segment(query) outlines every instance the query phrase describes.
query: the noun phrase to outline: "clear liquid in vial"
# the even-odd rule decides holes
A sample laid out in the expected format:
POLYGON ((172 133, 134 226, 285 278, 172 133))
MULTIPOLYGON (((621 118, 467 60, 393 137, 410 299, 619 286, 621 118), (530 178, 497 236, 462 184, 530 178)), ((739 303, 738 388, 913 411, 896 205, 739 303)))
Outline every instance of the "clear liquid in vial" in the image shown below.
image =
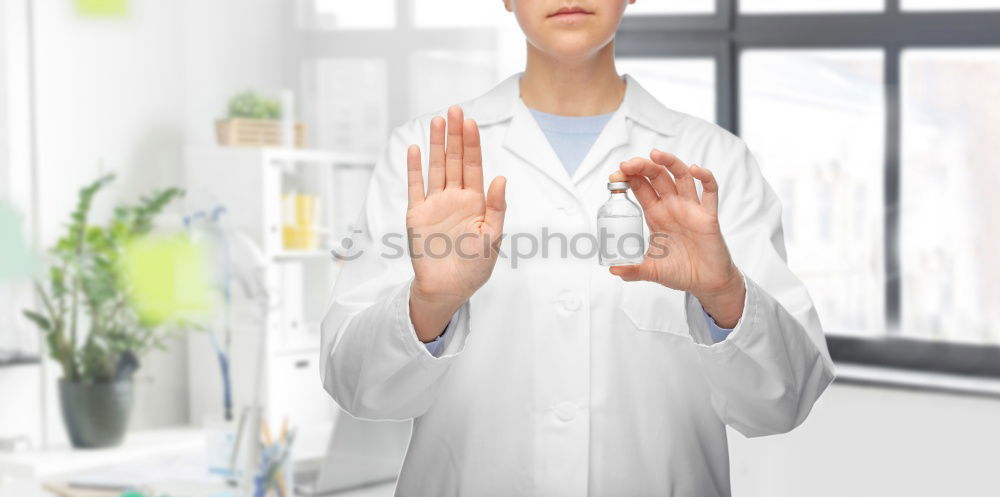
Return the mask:
POLYGON ((608 266, 642 264, 645 248, 645 240, 643 234, 643 215, 640 207, 629 198, 627 192, 627 183, 616 183, 608 183, 608 188, 611 192, 610 198, 599 210, 597 222, 600 249, 599 258, 601 265, 608 266))

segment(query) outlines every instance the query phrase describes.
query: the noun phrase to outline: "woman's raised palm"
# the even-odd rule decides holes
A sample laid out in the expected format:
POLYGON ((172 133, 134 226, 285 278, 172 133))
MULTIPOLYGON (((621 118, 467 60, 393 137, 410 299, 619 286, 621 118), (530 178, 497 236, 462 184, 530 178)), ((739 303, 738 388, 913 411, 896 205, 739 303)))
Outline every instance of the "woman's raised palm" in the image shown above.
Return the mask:
POLYGON ((431 123, 427 187, 425 192, 419 146, 409 146, 407 159, 408 177, 408 206, 406 222, 415 278, 410 292, 423 300, 454 306, 461 305, 488 280, 496 263, 505 214, 505 178, 496 177, 489 186, 488 195, 484 195, 481 146, 478 128, 474 120, 464 120, 460 107, 452 107, 448 113, 447 127, 444 119, 436 116, 431 123))

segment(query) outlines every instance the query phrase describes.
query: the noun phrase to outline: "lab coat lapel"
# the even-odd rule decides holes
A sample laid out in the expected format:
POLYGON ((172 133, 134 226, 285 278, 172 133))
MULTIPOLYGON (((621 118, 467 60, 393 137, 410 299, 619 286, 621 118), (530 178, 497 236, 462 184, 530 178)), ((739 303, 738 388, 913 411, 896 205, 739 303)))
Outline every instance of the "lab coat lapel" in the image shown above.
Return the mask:
POLYGON ((473 102, 471 108, 481 126, 511 120, 504 136, 504 147, 547 176, 555 183, 573 195, 577 195, 576 185, 597 169, 603 168, 610 174, 618 165, 608 162, 608 158, 617 148, 630 144, 630 129, 635 125, 646 127, 665 136, 675 134, 679 123, 685 116, 666 108, 643 88, 631 75, 625 74, 626 92, 619 110, 614 114, 571 179, 536 121, 520 97, 519 81, 523 73, 516 73, 506 79, 485 95, 473 102))
MULTIPOLYGON (((609 157, 617 148, 632 143, 631 130, 637 124, 665 136, 675 135, 677 122, 682 119, 682 115, 668 110, 639 84, 631 75, 625 74, 626 92, 619 108, 612 117, 573 176, 572 182, 577 185, 586 177, 597 169, 609 175, 618 167, 618 163, 609 163, 609 157)), ((639 151, 645 155, 649 151, 639 151)))
POLYGON ((515 95, 515 101, 511 123, 504 137, 504 147, 547 176, 554 182, 575 196, 576 192, 564 167, 539 125, 519 96, 515 95))
POLYGON ((629 143, 628 129, 624 110, 620 108, 612 116, 575 172, 572 181, 574 185, 578 184, 595 169, 605 170, 608 175, 618 168, 618 164, 608 164, 608 157, 614 150, 629 143))

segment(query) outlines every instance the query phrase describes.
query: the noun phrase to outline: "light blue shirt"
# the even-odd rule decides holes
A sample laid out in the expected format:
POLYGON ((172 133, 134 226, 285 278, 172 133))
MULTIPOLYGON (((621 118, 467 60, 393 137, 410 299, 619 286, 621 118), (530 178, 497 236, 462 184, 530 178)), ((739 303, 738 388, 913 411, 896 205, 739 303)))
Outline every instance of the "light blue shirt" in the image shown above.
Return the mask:
POLYGON ((570 177, 572 177, 610 119, 613 113, 590 116, 565 116, 547 113, 532 109, 529 109, 570 177))
MULTIPOLYGON (((551 114, 529 108, 548 141, 568 173, 572 177, 610 119, 613 113, 590 116, 566 116, 551 114)), ((722 342, 733 330, 720 328, 708 314, 704 313, 709 332, 714 343, 722 342)), ((426 344, 427 350, 436 357, 443 345, 444 332, 437 339, 426 344)))

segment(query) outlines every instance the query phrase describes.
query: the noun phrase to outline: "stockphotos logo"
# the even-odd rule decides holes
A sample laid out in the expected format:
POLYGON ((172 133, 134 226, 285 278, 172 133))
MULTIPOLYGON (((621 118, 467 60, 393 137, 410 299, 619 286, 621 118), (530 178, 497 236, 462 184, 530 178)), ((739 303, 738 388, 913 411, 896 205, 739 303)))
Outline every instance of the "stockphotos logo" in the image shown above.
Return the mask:
POLYGON ((539 233, 515 233, 501 236, 496 242, 487 234, 464 233, 454 237, 444 233, 420 234, 410 230, 406 233, 385 233, 375 243, 364 231, 355 229, 350 236, 345 237, 330 252, 338 260, 351 261, 373 253, 387 259, 412 258, 423 258, 442 259, 456 256, 465 259, 488 257, 496 250, 499 259, 508 260, 511 268, 516 269, 521 261, 536 258, 568 258, 591 259, 600 254, 607 259, 647 257, 662 258, 668 253, 667 243, 669 235, 662 233, 652 233, 649 238, 650 251, 645 250, 643 237, 635 232, 618 237, 602 228, 598 233, 579 233, 569 236, 564 233, 554 233, 546 227, 539 233))

